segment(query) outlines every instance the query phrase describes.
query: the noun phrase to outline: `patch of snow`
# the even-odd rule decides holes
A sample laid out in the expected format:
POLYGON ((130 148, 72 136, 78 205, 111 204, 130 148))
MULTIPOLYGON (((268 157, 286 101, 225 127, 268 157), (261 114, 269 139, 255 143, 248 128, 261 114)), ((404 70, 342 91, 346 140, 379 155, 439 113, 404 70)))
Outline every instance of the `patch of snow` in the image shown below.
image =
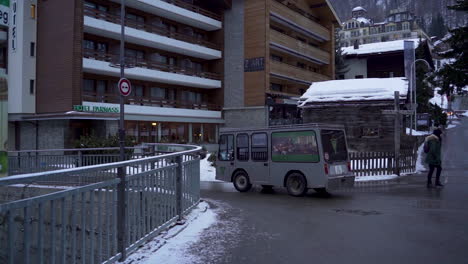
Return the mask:
POLYGON ((198 241, 205 230, 218 221, 218 216, 216 212, 209 208, 208 203, 202 202, 185 218, 187 219, 185 224, 180 226, 175 226, 146 244, 134 253, 130 255, 124 263, 126 264, 135 263, 142 264, 147 263, 184 264, 195 263, 199 262, 198 257, 194 255, 190 252, 190 246, 198 241))
POLYGON ((428 101, 432 104, 437 105, 441 108, 443 109, 447 109, 448 107, 448 102, 447 98, 445 94, 443 95, 441 95, 437 92, 441 89, 440 88, 436 88, 435 90, 434 88, 434 96, 428 101))
POLYGON ((424 142, 418 149, 417 153, 416 170, 415 172, 417 173, 421 173, 422 172, 427 171, 427 169, 424 164, 423 162, 425 159, 426 155, 423 150, 424 148, 424 142))
POLYGON ((467 111, 462 114, 460 115, 467 117, 468 117, 468 111, 467 111))
POLYGON ((451 129, 457 127, 458 124, 452 123, 453 124, 449 124, 446 128, 447 129, 451 129))
POLYGON ((382 175, 364 176, 356 176, 355 179, 356 182, 367 182, 374 181, 387 180, 391 180, 397 178, 398 178, 398 176, 393 174, 389 175, 382 175))
POLYGON ((213 154, 209 153, 204 159, 200 160, 200 181, 220 181, 215 179, 216 175, 216 168, 212 166, 211 167, 211 162, 208 161, 209 157, 213 154))
POLYGON ((400 40, 384 42, 372 43, 359 45, 359 49, 354 49, 354 46, 344 47, 343 46, 342 50, 345 55, 356 55, 371 54, 375 54, 394 51, 404 51, 404 41, 413 41, 415 45, 414 46, 415 50, 419 45, 419 39, 409 39, 407 40, 400 40))
POLYGON ((306 103, 315 102, 325 102, 348 101, 382 100, 393 100, 395 91, 400 91, 400 99, 405 100, 408 90, 408 81, 404 78, 368 78, 366 79, 356 79, 336 80, 320 82, 314 82, 303 95, 299 98, 299 107, 303 107, 306 103))
POLYGON ((410 135, 410 132, 412 132, 412 135, 415 136, 423 136, 431 134, 431 132, 429 131, 418 131, 413 129, 407 128, 406 129, 406 134, 409 135, 410 135))
POLYGON ((371 24, 370 23, 370 19, 363 17, 359 17, 355 19, 360 23, 363 23, 367 25, 371 24))
POLYGON ((354 8, 353 7, 352 12, 361 11, 368 11, 366 9, 360 6, 358 6, 354 8))

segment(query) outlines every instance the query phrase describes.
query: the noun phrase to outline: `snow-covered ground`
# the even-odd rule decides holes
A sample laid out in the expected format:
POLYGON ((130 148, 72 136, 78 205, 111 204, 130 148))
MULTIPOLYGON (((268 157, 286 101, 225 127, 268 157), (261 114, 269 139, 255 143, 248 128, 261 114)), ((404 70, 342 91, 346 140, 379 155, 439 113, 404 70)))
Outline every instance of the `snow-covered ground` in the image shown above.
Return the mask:
POLYGON ((410 131, 412 130, 412 135, 415 136, 423 136, 431 134, 431 132, 429 131, 417 131, 413 129, 407 128, 406 129, 406 134, 409 135, 410 135, 410 131))
POLYGON ((152 240, 134 253, 130 255, 124 263, 128 264, 132 263, 145 264, 161 263, 168 264, 180 264, 199 263, 198 257, 191 253, 190 246, 197 242, 205 230, 217 222, 218 216, 214 209, 210 209, 209 203, 201 202, 186 218, 186 223, 183 225, 177 225, 152 240))
POLYGON ((364 176, 356 176, 355 179, 356 182, 367 182, 376 181, 387 180, 391 180, 397 178, 398 178, 398 176, 394 174, 390 174, 392 175, 382 175, 364 176))
POLYGON ((216 168, 212 166, 211 167, 211 162, 208 161, 208 158, 213 154, 209 153, 204 159, 200 160, 200 181, 219 181, 215 179, 216 173, 216 168))
POLYGON ((463 113, 462 116, 468 117, 468 111, 467 111, 463 113))

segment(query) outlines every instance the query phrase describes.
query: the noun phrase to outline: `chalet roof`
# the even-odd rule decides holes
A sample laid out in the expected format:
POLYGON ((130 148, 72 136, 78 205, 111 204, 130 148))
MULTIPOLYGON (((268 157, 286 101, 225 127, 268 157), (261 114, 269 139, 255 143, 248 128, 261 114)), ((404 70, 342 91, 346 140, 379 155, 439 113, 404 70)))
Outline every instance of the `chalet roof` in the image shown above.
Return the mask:
POLYGON ((415 50, 419 45, 419 39, 409 39, 405 40, 398 40, 385 42, 381 42, 365 44, 361 44, 357 50, 352 46, 342 48, 343 55, 361 55, 376 54, 388 52, 400 51, 404 51, 404 41, 413 41, 415 44, 415 50))
POLYGON ((304 107, 308 104, 319 103, 346 102, 357 102, 380 101, 390 101, 394 100, 394 92, 397 91, 400 93, 400 100, 404 101, 406 99, 408 92, 408 79, 400 77, 398 78, 379 78, 357 79, 336 80, 313 83, 308 89, 300 98, 298 102, 298 107, 304 107))

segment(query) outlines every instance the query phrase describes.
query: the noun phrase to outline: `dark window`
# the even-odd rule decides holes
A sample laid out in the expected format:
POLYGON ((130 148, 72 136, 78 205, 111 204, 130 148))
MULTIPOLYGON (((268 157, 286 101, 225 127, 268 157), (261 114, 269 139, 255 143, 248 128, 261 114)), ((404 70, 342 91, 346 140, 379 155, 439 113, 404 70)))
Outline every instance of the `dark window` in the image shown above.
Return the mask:
POLYGON ((34 57, 35 55, 35 44, 36 43, 32 42, 30 44, 30 56, 34 57))
POLYGON ((339 75, 339 79, 345 79, 345 75, 339 75))
POLYGON ((94 3, 89 1, 85 1, 84 6, 90 8, 96 9, 97 5, 94 3))
POLYGON ((282 92, 283 88, 283 85, 274 83, 271 83, 270 88, 273 91, 277 91, 282 92))
POLYGON ((237 135, 236 143, 236 147, 237 159, 241 161, 245 161, 249 160, 249 138, 247 134, 241 134, 237 135))
POLYGON ((144 87, 141 85, 133 85, 133 90, 132 92, 134 96, 142 97, 144 94, 144 87))
POLYGON ((126 18, 133 21, 138 23, 143 24, 145 23, 145 18, 141 16, 134 14, 130 13, 126 13, 126 18))
POLYGON ((275 61, 282 62, 283 60, 284 59, 280 56, 272 54, 271 57, 273 61, 275 61))
POLYGON ((319 162, 319 154, 317 144, 316 136, 314 131, 294 131, 290 132, 280 132, 272 133, 272 161, 279 162, 319 162))
POLYGON ((91 40, 84 40, 84 44, 83 42, 84 49, 94 50, 95 48, 95 42, 91 40))
POLYGON ((83 91, 90 92, 94 92, 94 80, 90 79, 84 79, 83 82, 83 91))
POLYGON ((97 42, 96 49, 96 50, 103 53, 107 53, 108 49, 108 44, 106 43, 99 42, 98 44, 97 42))
POLYGON ((165 88, 153 87, 152 87, 150 91, 151 95, 151 97, 160 98, 165 99, 166 97, 166 90, 165 88))
POLYGON ((265 133, 256 133, 251 135, 251 156, 253 161, 267 161, 268 159, 268 143, 267 134, 265 133))
POLYGON ((305 89, 301 88, 299 90, 299 94, 303 95, 305 93, 305 89))
POLYGON ((322 143, 325 161, 332 163, 339 161, 347 161, 348 155, 346 146, 345 133, 340 130, 322 130, 321 133, 322 143))
POLYGON ((34 80, 30 80, 30 94, 33 95, 34 93, 34 80))
POLYGON ((296 39, 304 43, 307 41, 303 38, 301 37, 300 37, 296 37, 296 39))
POLYGON ((361 137, 370 138, 380 137, 379 136, 379 128, 377 127, 363 127, 361 131, 361 137))
POLYGON ((220 161, 230 161, 234 159, 234 136, 232 135, 222 135, 220 136, 219 147, 219 153, 218 157, 220 161))
POLYGON ((97 84, 96 87, 96 92, 99 94, 104 94, 106 91, 107 81, 103 80, 99 80, 95 83, 97 84))
POLYGON ((297 67, 305 69, 306 67, 307 66, 303 63, 299 62, 297 62, 297 67))
POLYGON ((365 77, 362 75, 357 75, 356 74, 355 79, 362 79, 365 77))

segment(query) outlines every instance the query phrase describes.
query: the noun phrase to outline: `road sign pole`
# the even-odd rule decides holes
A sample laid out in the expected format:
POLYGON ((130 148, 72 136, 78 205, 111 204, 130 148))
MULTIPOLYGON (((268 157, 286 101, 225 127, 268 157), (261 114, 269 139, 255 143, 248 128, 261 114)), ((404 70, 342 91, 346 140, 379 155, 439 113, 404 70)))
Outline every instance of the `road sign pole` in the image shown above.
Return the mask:
MULTIPOLYGON (((127 236, 126 199, 126 182, 125 178, 126 172, 126 167, 118 167, 118 176, 120 180, 118 187, 117 219, 118 223, 117 230, 118 246, 118 250, 121 254, 121 261, 126 260, 127 236)), ((121 79, 125 77, 125 59, 124 55, 125 47, 125 0, 121 0, 121 13, 120 19, 121 25, 120 48, 120 56, 119 60, 120 66, 120 75, 121 79)), ((119 130, 120 161, 125 160, 125 139, 124 116, 124 95, 120 92, 120 107, 119 130)), ((119 85, 119 91, 120 89, 120 83, 119 85)))
POLYGON ((394 130, 395 130, 394 134, 395 150, 394 148, 395 154, 394 153, 395 159, 395 174, 399 176, 400 176, 400 136, 401 130, 400 132, 401 127, 400 126, 401 124, 400 119, 401 115, 399 107, 400 103, 399 96, 400 96, 398 91, 394 91, 394 109, 395 113, 394 130))

